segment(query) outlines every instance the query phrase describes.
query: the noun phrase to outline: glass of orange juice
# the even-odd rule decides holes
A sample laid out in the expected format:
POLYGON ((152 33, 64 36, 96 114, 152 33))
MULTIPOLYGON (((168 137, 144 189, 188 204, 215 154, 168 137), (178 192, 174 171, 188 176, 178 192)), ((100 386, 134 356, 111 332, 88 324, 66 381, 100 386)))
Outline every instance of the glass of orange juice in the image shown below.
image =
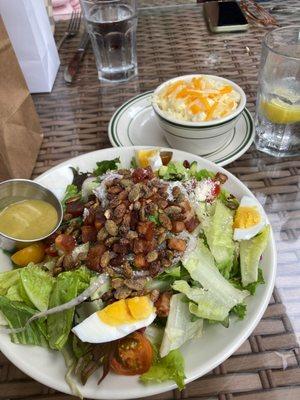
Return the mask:
POLYGON ((260 71, 259 78, 259 86, 256 107, 256 112, 255 123, 256 133, 255 142, 257 149, 275 156, 300 156, 300 26, 290 26, 276 29, 268 33, 263 40, 260 71))

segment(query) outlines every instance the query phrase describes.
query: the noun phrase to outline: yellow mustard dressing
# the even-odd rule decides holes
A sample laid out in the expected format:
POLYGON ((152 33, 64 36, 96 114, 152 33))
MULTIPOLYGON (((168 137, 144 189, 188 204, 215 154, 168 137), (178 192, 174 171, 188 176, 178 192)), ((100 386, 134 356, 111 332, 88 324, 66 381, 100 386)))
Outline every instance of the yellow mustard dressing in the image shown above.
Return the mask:
POLYGON ((30 199, 26 200, 23 200, 9 205, 0 212, 0 232, 15 239, 26 240, 33 240, 48 235, 55 227, 58 220, 58 215, 56 209, 49 203, 45 201, 36 199, 30 199))

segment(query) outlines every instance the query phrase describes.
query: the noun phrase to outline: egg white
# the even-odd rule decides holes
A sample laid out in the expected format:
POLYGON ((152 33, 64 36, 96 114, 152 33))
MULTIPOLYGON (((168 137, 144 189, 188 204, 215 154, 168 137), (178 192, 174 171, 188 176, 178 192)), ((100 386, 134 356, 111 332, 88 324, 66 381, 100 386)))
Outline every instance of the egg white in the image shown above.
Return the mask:
POLYGON ((146 318, 142 320, 138 320, 131 323, 116 326, 112 326, 104 323, 98 316, 96 311, 82 322, 73 328, 72 331, 82 342, 97 343, 101 343, 108 342, 119 339, 141 328, 145 327, 149 325, 153 322, 156 317, 155 311, 153 312, 146 318))
POLYGON ((238 241, 243 240, 248 240, 252 238, 256 235, 263 229, 266 224, 266 216, 262 206, 261 205, 257 200, 251 197, 246 196, 242 197, 242 198, 240 202, 240 206, 245 207, 256 207, 257 210, 260 216, 260 221, 255 225, 251 227, 247 228, 235 228, 234 231, 234 237, 233 235, 234 240, 238 241))

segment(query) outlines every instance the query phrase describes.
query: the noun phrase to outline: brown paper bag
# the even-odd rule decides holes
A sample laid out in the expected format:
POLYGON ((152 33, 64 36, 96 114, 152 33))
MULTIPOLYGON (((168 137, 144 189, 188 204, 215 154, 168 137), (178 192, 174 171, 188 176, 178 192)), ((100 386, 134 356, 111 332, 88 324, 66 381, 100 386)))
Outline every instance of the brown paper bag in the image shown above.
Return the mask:
POLYGON ((43 137, 38 117, 30 94, 27 87, 16 57, 2 20, 0 16, 0 181, 5 179, 16 178, 29 178, 33 170, 43 137))

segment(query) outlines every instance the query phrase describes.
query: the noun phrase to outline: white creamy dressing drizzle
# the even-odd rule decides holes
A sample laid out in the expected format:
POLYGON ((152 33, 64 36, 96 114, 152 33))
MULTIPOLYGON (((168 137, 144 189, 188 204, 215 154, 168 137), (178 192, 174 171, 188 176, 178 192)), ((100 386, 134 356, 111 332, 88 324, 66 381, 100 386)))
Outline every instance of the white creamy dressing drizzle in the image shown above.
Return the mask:
POLYGON ((83 213, 83 221, 85 221, 87 217, 88 217, 90 213, 88 209, 86 208, 84 208, 83 213))

